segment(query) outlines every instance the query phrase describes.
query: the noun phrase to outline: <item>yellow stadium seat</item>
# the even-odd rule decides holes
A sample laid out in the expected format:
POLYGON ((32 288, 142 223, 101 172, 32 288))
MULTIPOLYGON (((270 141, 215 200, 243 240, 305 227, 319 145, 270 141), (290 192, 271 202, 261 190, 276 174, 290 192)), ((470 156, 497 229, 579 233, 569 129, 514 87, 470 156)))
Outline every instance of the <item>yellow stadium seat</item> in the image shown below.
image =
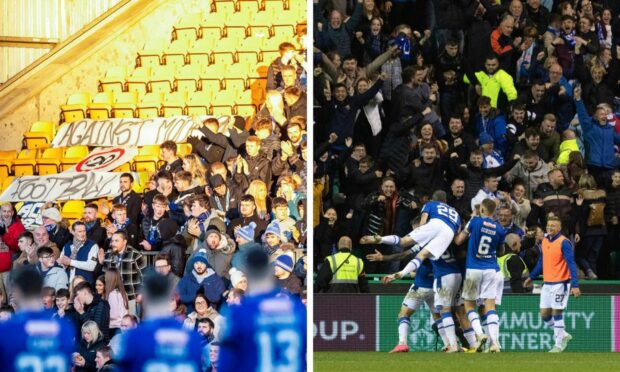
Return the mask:
POLYGON ((236 40, 231 40, 231 46, 236 49, 238 47, 240 40, 250 35, 247 29, 247 20, 242 17, 234 17, 238 22, 233 22, 229 21, 223 30, 225 38, 219 41, 229 38, 235 38, 236 40), (232 45, 232 42, 237 43, 232 45))
POLYGON ((171 92, 175 73, 175 66, 158 66, 152 70, 152 73, 147 86, 149 92, 158 93, 167 93, 171 92))
POLYGON ((31 149, 40 148, 44 148, 48 147, 51 143, 55 134, 55 125, 53 122, 41 121, 37 121, 32 124, 28 132, 24 133, 24 143, 27 149, 31 149))
POLYGON ((9 176, 12 172, 13 163, 16 159, 18 155, 17 151, 13 150, 9 150, 7 151, 0 151, 0 179, 2 179, 9 176))
POLYGON ((132 91, 130 92, 125 92, 115 95, 115 102, 112 109, 112 113, 114 118, 135 118, 135 111, 137 107, 138 99, 138 91, 132 91))
POLYGON ((77 220, 82 219, 85 206, 85 201, 81 200, 67 200, 62 206, 61 212, 61 216, 69 221, 70 226, 77 220))
POLYGON ((174 87, 176 91, 182 91, 190 93, 197 91, 198 82, 200 75, 201 71, 201 67, 197 65, 185 65, 180 69, 176 72, 174 83, 174 87))
POLYGON ((212 13, 210 13, 210 15, 217 14, 221 14, 232 15, 235 11, 235 2, 230 0, 224 0, 222 1, 212 1, 211 4, 211 9, 212 13))
POLYGON ((136 91, 140 94, 145 94, 147 91, 147 85, 150 79, 152 69, 149 67, 137 67, 135 70, 127 80, 126 84, 127 88, 127 92, 131 92, 136 91))
POLYGON ((188 63, 194 65, 201 66, 208 65, 210 60, 210 54, 217 42, 217 40, 213 38, 206 39, 200 39, 195 42, 189 47, 188 52, 188 63))
POLYGON ((202 71, 199 80, 199 89, 203 91, 218 92, 221 88, 222 84, 221 77, 225 74, 224 70, 223 65, 214 65, 207 65, 202 71))
POLYGON ((227 91, 221 91, 216 95, 214 96, 211 102, 210 109, 210 114, 215 116, 232 115, 235 99, 234 95, 227 91))
POLYGON ((257 112, 257 108, 254 104, 236 103, 234 107, 234 114, 237 115, 244 117, 244 118, 251 117, 255 116, 257 112))
POLYGON ((275 16, 276 15, 284 10, 284 5, 283 1, 279 0, 267 0, 263 1, 263 11, 270 14, 275 16))
POLYGON ((155 118, 160 116, 160 112, 161 104, 163 97, 163 93, 158 92, 156 93, 148 93, 141 98, 140 102, 137 107, 137 116, 142 119, 155 118))
POLYGON ((188 143, 177 143, 177 156, 181 158, 182 158, 186 155, 190 154, 192 151, 192 145, 188 143))
POLYGON ((245 90, 246 90, 246 83, 245 79, 241 78, 225 78, 223 82, 223 86, 226 91, 230 94, 234 96, 236 96, 245 90))
POLYGON ((88 146, 77 145, 79 146, 72 146, 67 148, 63 156, 60 166, 61 172, 69 169, 82 160, 88 155, 89 151, 88 146))
POLYGON ((259 60, 266 63, 270 63, 280 56, 280 54, 278 50, 261 50, 260 54, 259 55, 259 60))
POLYGON ((209 23, 203 22, 199 28, 199 40, 211 40, 215 42, 223 37, 223 29, 218 26, 213 26, 214 23, 209 23))
POLYGON ((185 110, 186 114, 191 116, 195 115, 200 116, 209 114, 209 108, 212 95, 212 91, 200 91, 191 94, 188 99, 185 110))
POLYGON ((44 150, 32 149, 25 149, 20 152, 16 160, 14 161, 13 170, 15 176, 27 176, 35 174, 36 164, 37 164, 36 160, 41 154, 44 150))
POLYGON ((162 117, 168 117, 180 115, 184 115, 184 111, 185 103, 187 99, 187 92, 172 92, 174 93, 165 94, 162 105, 162 117))
POLYGON ((60 166, 65 148, 46 148, 41 157, 36 160, 37 166, 37 171, 39 175, 55 174, 60 172, 60 166))
MULTIPOLYGON (((218 41, 213 50, 213 54, 230 54, 234 55, 245 36, 234 35, 230 35, 223 38, 218 41)), ((234 63, 234 59, 232 59, 230 63, 234 63)), ((212 58, 213 61, 213 55, 212 58)))
POLYGON ((237 50, 240 52, 252 52, 257 53, 262 48, 264 43, 267 38, 266 36, 252 35, 242 40, 241 44, 238 46, 237 50))
POLYGON ((72 122, 80 120, 86 118, 86 114, 88 106, 91 102, 91 98, 89 93, 74 93, 69 96, 67 100, 65 105, 61 105, 61 122, 72 122))
POLYGON ((149 172, 154 173, 157 169, 161 158, 160 155, 160 149, 159 145, 147 145, 139 149, 139 153, 134 157, 132 165, 134 171, 139 172, 149 172))
POLYGON ((93 99, 93 103, 89 104, 89 115, 91 119, 96 120, 100 120, 107 119, 111 117, 112 107, 114 100, 113 96, 113 92, 109 91, 110 92, 103 92, 97 93, 93 99))
POLYGON ((260 5, 259 1, 255 0, 237 0, 236 7, 237 15, 243 17, 247 17, 249 18, 259 13, 260 5))
POLYGON ((99 80, 99 92, 109 92, 118 93, 122 92, 124 87, 124 83, 127 77, 127 66, 117 66, 107 69, 105 77, 99 80))
POLYGON ((9 176, 5 178, 4 178, 2 182, 2 188, 3 192, 8 189, 8 188, 13 181, 15 177, 13 176, 9 176))
POLYGON ((183 39, 174 41, 165 49, 162 59, 164 65, 178 68, 184 65, 186 57, 184 56, 188 53, 189 40, 183 39))
POLYGON ((148 172, 137 172, 138 177, 135 181, 132 186, 132 190, 139 194, 143 194, 147 189, 148 191, 148 185, 150 177, 150 173, 148 172))
POLYGON ((198 30, 200 26, 200 23, 203 17, 203 13, 196 13, 183 16, 179 22, 173 26, 172 36, 173 40, 179 40, 192 41, 198 39, 198 30))
POLYGON ((136 61, 136 66, 147 67, 154 67, 161 64, 160 56, 163 52, 165 48, 168 43, 167 40, 150 38, 146 41, 142 50, 138 52, 138 55, 136 61))

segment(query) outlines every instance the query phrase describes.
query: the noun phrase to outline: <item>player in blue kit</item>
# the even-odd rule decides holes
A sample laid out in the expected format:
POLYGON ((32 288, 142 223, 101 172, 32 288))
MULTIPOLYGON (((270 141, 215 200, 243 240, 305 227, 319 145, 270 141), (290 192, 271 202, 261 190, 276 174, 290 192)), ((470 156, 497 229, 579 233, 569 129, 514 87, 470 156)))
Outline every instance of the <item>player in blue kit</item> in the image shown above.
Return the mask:
MULTIPOLYGON (((389 353, 408 352, 409 348, 407 342, 407 338, 410 327, 410 317, 425 303, 427 304, 437 325, 444 344, 446 344, 445 334, 443 331, 443 326, 440 326, 441 320, 438 312, 435 308, 434 302, 433 281, 434 280, 432 266, 429 261, 425 261, 416 273, 414 281, 404 299, 398 315, 398 333, 399 337, 398 344, 389 353)), ((383 255, 377 250, 372 254, 365 256, 370 261, 399 261, 414 257, 417 251, 413 248, 404 252, 388 255, 383 255)))
POLYGON ((246 257, 246 264, 243 270, 248 278, 248 293, 239 306, 229 307, 221 343, 218 371, 227 372, 249 371, 276 372, 300 372, 306 370, 306 308, 296 297, 284 295, 275 286, 273 278, 273 269, 265 252, 257 249, 249 252, 246 257))
POLYGON ((62 319, 52 319, 52 312, 44 310, 41 298, 41 292, 43 285, 43 281, 39 273, 32 267, 26 267, 13 272, 13 292, 19 311, 8 321, 0 324, 0 370, 9 372, 14 371, 29 371, 64 372, 71 370, 71 359, 74 349, 73 338, 75 334, 74 327, 68 322, 62 319))
POLYGON ((446 204, 447 198, 445 191, 439 190, 433 193, 432 200, 424 204, 421 213, 420 226, 406 236, 402 238, 395 235, 383 236, 365 236, 361 238, 360 244, 376 244, 399 245, 403 247, 409 247, 417 244, 424 248, 410 261, 403 270, 392 275, 389 279, 399 279, 412 272, 417 270, 425 259, 437 260, 442 256, 451 243, 461 224, 461 220, 457 210, 446 204))
MULTIPOLYGON (((456 303, 462 280, 461 272, 451 249, 446 249, 438 258, 429 260, 432 265, 432 302, 433 316, 445 346, 444 351, 450 353, 459 351, 452 312, 452 308, 456 303)), ((406 338, 403 346, 402 342, 403 330, 405 337, 409 325, 408 320, 413 311, 409 310, 405 300, 399 316, 399 344, 390 352, 406 352, 410 349, 406 346, 406 338)), ((403 260, 411 256, 419 255, 420 246, 416 245, 409 251, 393 255, 383 256, 378 252, 374 255, 366 256, 370 260, 379 259, 385 261, 403 260)), ((427 269, 427 261, 423 261, 416 271, 416 282, 419 275, 423 275, 427 269)), ((388 283, 395 279, 395 274, 383 278, 384 283, 388 283)))
POLYGON ((487 336, 483 331, 478 314, 475 309, 477 299, 482 299, 484 303, 486 319, 491 343, 489 352, 500 352, 499 337, 499 319, 495 307, 495 300, 497 292, 497 273, 499 269, 497 261, 497 250, 503 244, 506 233, 502 226, 492 219, 497 205, 492 199, 484 199, 480 206, 480 216, 473 216, 465 228, 455 239, 455 243, 459 245, 469 238, 466 262, 466 271, 462 294, 466 312, 477 339, 476 350, 481 351, 487 341, 487 336))
POLYGON ((146 276, 143 285, 143 300, 145 315, 145 320, 136 328, 128 331, 122 336, 119 349, 119 354, 115 356, 120 371, 165 372, 181 371, 188 372, 201 371, 201 358, 202 354, 201 339, 198 333, 184 329, 182 325, 172 314, 169 308, 169 303, 171 296, 171 289, 167 278, 159 274, 154 273, 146 276))

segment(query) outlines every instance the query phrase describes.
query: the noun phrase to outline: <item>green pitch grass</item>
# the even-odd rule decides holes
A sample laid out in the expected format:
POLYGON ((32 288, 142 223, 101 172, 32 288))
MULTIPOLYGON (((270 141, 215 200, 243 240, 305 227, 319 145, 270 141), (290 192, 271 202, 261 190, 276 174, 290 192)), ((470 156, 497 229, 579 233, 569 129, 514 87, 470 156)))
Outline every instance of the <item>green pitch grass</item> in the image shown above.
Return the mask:
POLYGON ((451 371, 455 372, 468 371, 482 372, 486 371, 499 372, 521 371, 534 372, 556 371, 561 372, 575 371, 584 372, 605 371, 603 372, 620 371, 620 353, 585 353, 567 352, 560 354, 516 352, 505 352, 497 354, 471 354, 467 353, 449 354, 425 352, 393 354, 374 352, 314 352, 314 371, 323 372, 334 371, 338 372, 373 371, 387 372, 394 371, 425 371, 434 372, 451 371))

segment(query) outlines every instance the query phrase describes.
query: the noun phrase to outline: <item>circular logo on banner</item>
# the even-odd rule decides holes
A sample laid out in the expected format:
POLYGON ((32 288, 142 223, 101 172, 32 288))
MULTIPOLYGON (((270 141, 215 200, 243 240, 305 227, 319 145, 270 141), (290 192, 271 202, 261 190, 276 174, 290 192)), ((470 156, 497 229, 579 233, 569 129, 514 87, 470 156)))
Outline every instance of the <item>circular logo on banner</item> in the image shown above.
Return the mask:
POLYGON ((81 172, 96 171, 108 167, 123 156, 125 154, 125 150, 121 148, 117 148, 91 155, 82 160, 81 162, 77 163, 75 168, 77 172, 81 172))

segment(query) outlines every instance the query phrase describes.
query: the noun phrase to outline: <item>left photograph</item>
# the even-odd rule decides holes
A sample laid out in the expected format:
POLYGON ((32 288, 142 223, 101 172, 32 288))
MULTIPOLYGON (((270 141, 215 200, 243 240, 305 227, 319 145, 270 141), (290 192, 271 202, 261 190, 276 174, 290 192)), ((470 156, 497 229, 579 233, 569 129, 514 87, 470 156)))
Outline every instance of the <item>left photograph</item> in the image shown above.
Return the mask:
POLYGON ((307 71, 311 70, 306 54, 307 6, 305 1, 100 0, 85 2, 73 0, 0 0, 0 239, 0 371, 307 371, 307 270, 307 71))

